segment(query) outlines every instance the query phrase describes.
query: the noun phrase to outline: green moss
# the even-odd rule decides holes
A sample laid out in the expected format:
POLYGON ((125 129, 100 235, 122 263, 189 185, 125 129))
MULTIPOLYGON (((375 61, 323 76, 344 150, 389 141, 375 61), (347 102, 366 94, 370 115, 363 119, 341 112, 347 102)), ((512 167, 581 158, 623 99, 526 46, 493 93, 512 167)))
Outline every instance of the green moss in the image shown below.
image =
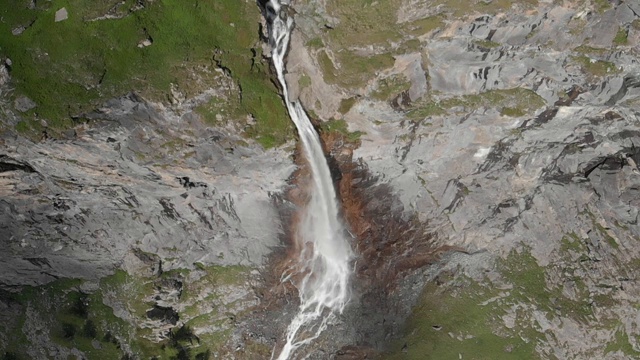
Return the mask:
POLYGON ((607 61, 597 60, 592 59, 586 56, 578 56, 576 57, 572 57, 573 60, 578 63, 585 72, 593 76, 602 77, 607 75, 611 75, 621 72, 613 63, 607 61))
POLYGON ((321 38, 318 37, 308 40, 305 45, 310 48, 315 49, 319 49, 325 46, 321 38))
POLYGON ((417 39, 411 39, 404 42, 396 49, 393 52, 394 55, 400 55, 419 52, 422 48, 422 43, 417 39))
POLYGON ((408 112, 408 116, 415 119, 440 115, 455 108, 462 108, 463 112, 474 110, 481 107, 488 108, 497 108, 503 116, 523 116, 529 114, 545 105, 545 101, 541 97, 531 90, 520 88, 513 88, 515 89, 492 90, 478 94, 443 99, 437 102, 430 100, 414 105, 408 112))
POLYGON ((574 233, 564 236, 561 240, 560 252, 568 252, 572 251, 578 253, 586 252, 586 248, 579 237, 574 233))
POLYGON ((393 0, 329 0, 326 7, 330 15, 337 17, 341 21, 334 28, 327 32, 327 40, 330 46, 334 48, 347 49, 351 47, 368 46, 377 46, 390 47, 391 43, 401 40, 401 34, 397 25, 397 2, 393 0))
POLYGON ((26 134, 30 132, 31 128, 28 123, 24 121, 21 121, 17 123, 15 127, 16 131, 22 134, 26 134))
POLYGON ((492 48, 500 47, 501 45, 502 44, 493 41, 485 40, 477 40, 473 43, 477 46, 481 48, 491 49, 492 48))
POLYGON ((355 97, 345 99, 341 100, 341 102, 338 110, 341 114, 345 114, 351 110, 351 109, 355 104, 357 100, 355 97))
POLYGON ((621 46, 622 45, 626 45, 628 42, 628 30, 621 28, 620 27, 613 41, 614 44, 617 45, 621 46))
POLYGON ((335 83, 339 80, 335 74, 336 70, 331 59, 325 51, 320 51, 317 56, 317 59, 321 70, 324 76, 323 77, 327 82, 331 83, 335 83))
POLYGON ((391 67, 395 61, 392 55, 388 54, 375 55, 368 57, 357 55, 355 52, 343 51, 336 55, 336 60, 340 64, 336 67, 331 59, 325 51, 320 51, 317 58, 325 80, 328 84, 336 84, 348 88, 354 88, 363 87, 371 79, 375 76, 378 71, 391 67))
POLYGON ((445 109, 439 105, 440 104, 429 99, 418 103, 411 108, 407 113, 408 117, 414 120, 420 120, 428 118, 434 116, 442 115, 446 113, 445 109))
POLYGON ((302 74, 298 80, 298 84, 301 90, 308 87, 311 86, 311 79, 308 75, 304 74, 302 74))
POLYGON ((390 77, 380 80, 376 89, 372 92, 371 96, 375 99, 383 101, 390 100, 396 97, 403 92, 409 90, 411 83, 405 76, 400 74, 401 75, 394 75, 390 77))
POLYGON ((393 0, 330 0, 327 5, 328 12, 340 20, 334 28, 327 30, 323 36, 323 44, 333 49, 332 58, 328 57, 326 52, 317 53, 319 63, 325 78, 330 84, 336 84, 349 89, 362 87, 375 76, 376 72, 391 67, 394 63, 392 53, 401 54, 418 51, 421 46, 420 42, 413 37, 427 33, 443 25, 442 17, 436 16, 400 25, 397 24, 397 2, 393 0), (370 56, 361 56, 356 49, 365 47, 374 46, 377 54, 370 56))
POLYGON ((499 12, 508 11, 516 3, 527 8, 531 8, 537 5, 537 0, 525 0, 521 1, 507 0, 495 0, 490 2, 478 0, 467 1, 465 0, 437 0, 430 5, 434 7, 439 5, 443 6, 445 12, 452 18, 458 18, 480 13, 495 14, 499 12))
MULTIPOLYGON (((534 257, 526 250, 519 253, 512 252, 499 266, 503 275, 514 287, 511 294, 512 299, 524 303, 535 304, 537 308, 550 313, 558 312, 565 316, 570 317, 578 321, 585 322, 593 318, 593 311, 588 298, 588 293, 584 286, 577 286, 579 292, 577 301, 566 297, 562 292, 562 288, 557 286, 548 286, 546 279, 546 269, 538 265, 534 257)), ((570 269, 564 269, 566 272, 570 269)))
POLYGON ((442 16, 438 15, 425 18, 412 22, 403 25, 403 32, 410 35, 417 36, 423 35, 428 33, 436 29, 440 28, 444 26, 444 21, 442 16))
POLYGON ((344 136, 348 141, 355 142, 359 140, 363 133, 359 131, 353 132, 349 132, 347 123, 343 120, 330 120, 321 124, 320 129, 322 132, 326 132, 330 133, 332 132, 340 134, 344 136))
POLYGON ((135 90, 151 100, 166 101, 172 83, 187 96, 195 95, 216 81, 220 75, 213 71, 212 59, 216 53, 216 62, 230 70, 231 74, 243 90, 242 109, 256 118, 255 137, 272 137, 275 143, 282 143, 285 137, 280 133, 289 123, 281 100, 258 51, 252 52, 251 48, 257 48, 258 36, 259 11, 255 3, 226 0, 212 2, 171 0, 149 2, 140 10, 128 12, 134 1, 129 0, 119 9, 124 18, 89 22, 85 20, 107 12, 114 4, 107 1, 58 0, 38 3, 35 9, 28 9, 29 1, 0 2, 0 32, 7 35, 18 26, 32 24, 19 36, 0 36, 0 57, 7 56, 13 60, 12 72, 16 93, 26 95, 38 104, 29 122, 33 124, 44 118, 52 129, 59 129, 74 126, 72 118, 97 107, 107 99, 135 90), (69 20, 53 23, 54 12, 65 6, 69 13, 69 20), (141 48, 137 46, 140 41, 149 37, 153 39, 152 45, 141 48))
POLYGON ((602 13, 611 8, 611 5, 608 0, 594 0, 594 6, 597 12, 602 13))
POLYGON ((594 55, 603 55, 609 50, 602 48, 597 48, 585 45, 580 45, 574 49, 574 51, 581 54, 594 55))
POLYGON ((615 333, 615 337, 613 341, 608 344, 605 348, 604 353, 607 354, 613 352, 621 351, 623 354, 628 355, 632 357, 637 357, 639 354, 639 352, 635 350, 631 344, 625 331, 623 326, 619 325, 615 333))
POLYGON ((504 116, 513 117, 518 117, 526 115, 526 111, 524 109, 508 107, 504 107, 506 108, 501 109, 500 114, 504 116))

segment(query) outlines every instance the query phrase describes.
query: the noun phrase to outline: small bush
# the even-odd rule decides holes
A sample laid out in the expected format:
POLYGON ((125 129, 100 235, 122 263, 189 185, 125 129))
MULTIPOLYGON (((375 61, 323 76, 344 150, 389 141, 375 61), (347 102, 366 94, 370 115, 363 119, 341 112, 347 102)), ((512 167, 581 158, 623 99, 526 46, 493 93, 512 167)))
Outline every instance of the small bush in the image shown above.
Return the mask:
POLYGON ((199 353, 195 356, 195 360, 209 360, 211 357, 211 352, 209 349, 204 352, 199 353))
POLYGON ((172 360, 190 360, 191 358, 190 353, 190 349, 186 347, 180 346, 178 346, 178 352, 176 356, 172 356, 171 359, 172 360))
POLYGON ((17 360, 19 359, 17 355, 15 353, 9 352, 5 352, 5 353, 2 358, 2 360, 17 360))
POLYGON ((77 331, 74 325, 69 323, 63 323, 62 328, 64 338, 69 339, 73 339, 75 336, 77 331))
POLYGON ((83 319, 87 319, 88 315, 88 296, 85 294, 81 294, 74 302, 70 309, 70 311, 72 314, 77 316, 83 319))
POLYGON ((95 325, 92 320, 87 320, 84 325, 83 328, 83 335, 86 337, 94 339, 97 337, 97 330, 95 325))

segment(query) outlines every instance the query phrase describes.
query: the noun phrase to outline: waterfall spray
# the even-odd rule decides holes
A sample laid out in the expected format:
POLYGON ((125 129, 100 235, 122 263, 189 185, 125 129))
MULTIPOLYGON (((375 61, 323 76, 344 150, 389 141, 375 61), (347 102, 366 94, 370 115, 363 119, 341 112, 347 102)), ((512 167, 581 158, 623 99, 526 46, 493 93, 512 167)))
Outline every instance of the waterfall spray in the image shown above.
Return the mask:
MULTIPOLYGON (((272 49, 272 57, 288 111, 292 120, 296 125, 306 158, 310 165, 312 178, 311 200, 304 210, 303 217, 298 229, 298 235, 303 243, 298 270, 303 279, 296 285, 300 299, 299 311, 287 329, 286 342, 276 359, 281 360, 289 359, 299 347, 309 343, 315 339, 326 329, 328 321, 337 313, 342 312, 349 298, 349 280, 351 272, 350 261, 352 257, 352 251, 346 239, 343 225, 339 218, 337 199, 330 172, 318 135, 301 105, 289 99, 288 88, 284 76, 285 66, 284 62, 294 21, 286 13, 286 4, 278 0, 270 0, 265 5, 266 18, 269 24, 269 32, 272 49)), ((283 274, 283 281, 287 281, 293 274, 283 274)))

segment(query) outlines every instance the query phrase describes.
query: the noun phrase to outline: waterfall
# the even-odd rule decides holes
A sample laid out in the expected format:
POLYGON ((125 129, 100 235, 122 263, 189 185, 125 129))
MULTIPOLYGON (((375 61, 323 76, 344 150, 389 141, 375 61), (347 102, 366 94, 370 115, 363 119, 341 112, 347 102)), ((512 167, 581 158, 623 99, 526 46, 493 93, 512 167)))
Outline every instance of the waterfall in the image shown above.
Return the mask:
MULTIPOLYGON (((279 0, 270 0, 265 5, 266 18, 269 24, 269 32, 272 49, 272 58, 283 93, 284 100, 291 118, 297 128, 306 158, 310 166, 312 178, 311 200, 306 207, 298 229, 298 236, 304 242, 297 274, 302 274, 302 280, 296 284, 300 299, 299 311, 287 329, 286 342, 276 359, 281 360, 289 359, 300 346, 307 344, 315 339, 326 329, 328 321, 337 313, 342 312, 349 298, 349 280, 351 272, 350 261, 352 257, 352 251, 345 236, 344 228, 338 214, 338 204, 329 169, 318 135, 301 105, 289 99, 288 88, 284 77, 285 67, 284 63, 294 21, 286 13, 286 5, 279 0)), ((294 274, 283 274, 283 281, 290 279, 294 274)))

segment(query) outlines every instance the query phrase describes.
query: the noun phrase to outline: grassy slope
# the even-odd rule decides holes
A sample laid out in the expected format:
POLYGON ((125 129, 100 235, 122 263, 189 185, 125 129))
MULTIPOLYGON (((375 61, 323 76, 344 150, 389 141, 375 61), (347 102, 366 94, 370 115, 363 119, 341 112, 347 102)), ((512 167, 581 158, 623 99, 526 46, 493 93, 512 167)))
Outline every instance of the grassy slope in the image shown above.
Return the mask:
POLYGON ((0 2, 0 58, 8 57, 13 61, 12 72, 16 93, 28 96, 39 105, 26 116, 29 127, 39 131, 39 119, 45 119, 50 127, 62 129, 73 125, 72 118, 96 107, 109 98, 122 95, 133 90, 155 101, 166 101, 172 83, 188 95, 194 95, 204 88, 194 87, 194 73, 206 80, 213 80, 212 72, 214 53, 218 62, 229 70, 243 92, 238 105, 244 114, 251 114, 257 121, 252 133, 266 146, 281 144, 290 133, 290 125, 280 98, 257 51, 258 39, 259 10, 253 2, 230 0, 162 0, 146 3, 144 8, 130 13, 134 0, 128 0, 117 12, 124 18, 95 21, 88 21, 106 13, 118 2, 109 0, 86 1, 78 0, 55 0, 51 2, 38 2, 37 9, 28 9, 29 0, 0 2), (54 23, 54 12, 65 6, 69 13, 69 20, 54 23), (32 24, 19 36, 11 35, 12 29, 32 24), (151 46, 139 48, 137 43, 149 37, 154 41, 151 46))

